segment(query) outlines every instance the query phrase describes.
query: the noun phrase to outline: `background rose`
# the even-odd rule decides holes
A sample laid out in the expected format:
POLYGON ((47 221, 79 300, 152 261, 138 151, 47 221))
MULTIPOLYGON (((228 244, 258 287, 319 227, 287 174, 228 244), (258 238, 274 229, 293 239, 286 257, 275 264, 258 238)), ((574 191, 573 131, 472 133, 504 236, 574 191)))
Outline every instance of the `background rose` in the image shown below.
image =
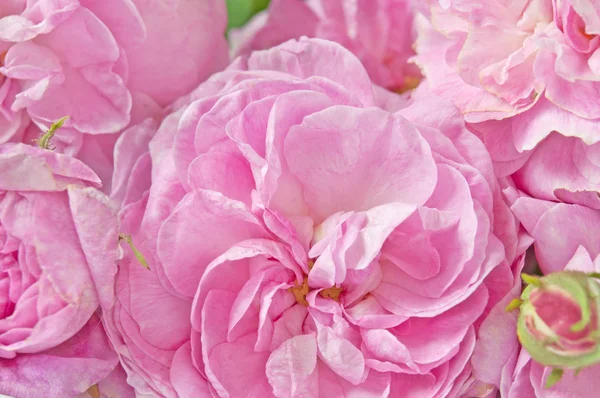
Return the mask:
POLYGON ((196 89, 158 128, 149 121, 124 133, 116 147, 116 160, 124 174, 114 176, 113 197, 123 202, 122 226, 146 257, 151 270, 144 269, 128 252, 117 273, 117 303, 103 318, 137 393, 165 396, 197 396, 200 391, 232 395, 283 396, 317 388, 324 394, 351 392, 383 396, 401 391, 421 397, 467 392, 474 383, 470 360, 481 319, 514 287, 513 262, 520 262, 516 236, 518 226, 501 198, 483 145, 466 128, 455 108, 432 98, 394 115, 374 108, 373 88, 359 60, 335 43, 304 39, 240 59, 196 89), (229 343, 220 344, 227 329, 230 318, 229 343), (303 294, 305 279, 312 292, 303 294), (317 366, 321 381, 313 383, 317 366), (297 363, 291 353, 302 351, 297 363), (129 172, 137 177, 124 183, 129 172), (139 136, 151 141, 147 148, 139 136))
POLYGON ((600 209, 600 200, 595 193, 600 189, 597 123, 600 113, 597 99, 598 77, 597 60, 600 54, 598 50, 598 6, 588 2, 537 0, 531 1, 517 0, 505 2, 460 0, 441 3, 433 2, 429 18, 419 18, 419 35, 416 60, 427 77, 427 83, 421 86, 424 92, 437 94, 451 99, 461 110, 474 131, 481 135, 494 161, 499 176, 513 175, 516 186, 528 194, 541 199, 576 203, 600 209))
POLYGON ((118 224, 114 208, 108 203, 108 199, 94 188, 99 184, 98 177, 80 161, 63 155, 22 144, 5 144, 0 147, 0 356, 2 363, 0 370, 0 393, 20 392, 16 396, 70 396, 83 391, 106 376, 117 363, 117 356, 110 351, 97 318, 90 320, 100 303, 108 306, 113 298, 113 280, 117 250, 118 224))
POLYGON ((64 116, 71 116, 64 128, 59 131, 54 141, 58 150, 81 158, 95 170, 109 188, 112 171, 112 152, 117 133, 129 124, 160 113, 161 108, 189 91, 211 74, 228 64, 227 45, 223 36, 226 24, 225 2, 219 0, 199 1, 130 0, 101 1, 79 0, 9 0, 0 9, 0 78, 1 89, 0 142, 19 141, 30 143, 55 120, 64 116))
POLYGON ((234 55, 247 54, 254 50, 267 49, 291 39, 303 36, 316 37, 337 42, 351 51, 360 59, 374 83, 394 91, 404 91, 412 89, 418 84, 420 76, 418 69, 406 61, 415 53, 412 47, 415 37, 413 22, 413 0, 361 0, 357 1, 337 0, 311 0, 307 1, 291 0, 272 0, 269 9, 258 14, 244 27, 230 32, 234 55))

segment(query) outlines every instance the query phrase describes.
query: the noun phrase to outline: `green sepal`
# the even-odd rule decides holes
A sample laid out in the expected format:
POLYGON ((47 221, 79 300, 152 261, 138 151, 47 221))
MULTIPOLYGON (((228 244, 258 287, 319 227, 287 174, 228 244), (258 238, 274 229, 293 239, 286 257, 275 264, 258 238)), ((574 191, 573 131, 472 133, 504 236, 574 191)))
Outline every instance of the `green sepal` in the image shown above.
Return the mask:
POLYGON ((522 280, 527 284, 532 285, 537 287, 541 286, 541 281, 540 277, 523 273, 521 275, 522 280))
POLYGON ((511 301, 506 307, 505 310, 506 312, 510 312, 520 308, 520 307, 523 303, 522 299, 516 298, 512 300, 511 301))
POLYGON ((551 372, 546 381, 545 388, 550 388, 554 386, 557 382, 559 382, 562 377, 564 373, 564 370, 559 368, 553 368, 551 372))

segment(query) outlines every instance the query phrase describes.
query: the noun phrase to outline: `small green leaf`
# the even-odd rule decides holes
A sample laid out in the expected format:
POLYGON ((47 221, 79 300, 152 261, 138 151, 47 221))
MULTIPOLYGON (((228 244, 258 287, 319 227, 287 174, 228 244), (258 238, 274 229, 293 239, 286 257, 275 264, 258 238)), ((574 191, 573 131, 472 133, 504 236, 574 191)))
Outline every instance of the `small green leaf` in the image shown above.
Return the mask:
POLYGON ((575 370, 574 376, 577 377, 580 373, 583 368, 579 368, 575 370))
POLYGON ((123 240, 129 245, 133 252, 135 257, 140 263, 143 267, 149 270, 150 268, 145 258, 141 252, 137 250, 132 241, 132 239, 130 235, 120 234, 119 236, 119 240, 123 240))
POLYGON ((563 369, 555 368, 551 371, 551 372, 546 381, 545 388, 550 388, 554 386, 557 382, 559 382, 563 375, 564 371, 563 369))
POLYGON ((517 309, 521 306, 523 302, 521 299, 517 298, 515 298, 509 303, 505 309, 506 312, 510 312, 517 309))
POLYGON ((53 123, 47 132, 42 135, 38 142, 38 146, 43 149, 50 149, 50 141, 58 129, 62 127, 65 122, 70 116, 64 116, 58 120, 53 123))
POLYGON ((535 287, 541 286, 541 282, 539 277, 538 276, 530 275, 523 273, 521 275, 523 281, 528 284, 530 285, 537 286, 535 287))
POLYGON ((226 0, 228 15, 228 29, 240 27, 247 23, 250 18, 255 14, 267 8, 270 0, 226 0))

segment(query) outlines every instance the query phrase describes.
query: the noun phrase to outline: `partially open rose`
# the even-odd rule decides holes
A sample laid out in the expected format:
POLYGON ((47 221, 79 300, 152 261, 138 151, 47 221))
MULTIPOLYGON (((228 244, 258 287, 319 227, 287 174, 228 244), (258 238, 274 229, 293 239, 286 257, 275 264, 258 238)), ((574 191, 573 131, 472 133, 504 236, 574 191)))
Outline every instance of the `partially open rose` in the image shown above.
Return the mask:
MULTIPOLYGON (((550 274, 539 279, 533 279, 534 284, 529 285, 523 293, 518 328, 520 340, 523 346, 538 363, 548 366, 572 369, 579 369, 600 363, 600 334, 598 330, 598 312, 600 308, 600 285, 597 280, 583 272, 564 271, 550 274)), ((586 260, 591 261, 584 248, 580 248, 571 262, 582 262, 586 260)))
POLYGON ((0 146, 0 392, 18 397, 58 396, 66 397, 85 392, 87 388, 105 378, 119 361, 116 354, 112 351, 95 312, 100 304, 109 306, 114 298, 113 278, 116 271, 118 224, 115 210, 106 197, 97 190, 99 179, 90 169, 78 160, 54 152, 20 144, 5 144, 0 146))

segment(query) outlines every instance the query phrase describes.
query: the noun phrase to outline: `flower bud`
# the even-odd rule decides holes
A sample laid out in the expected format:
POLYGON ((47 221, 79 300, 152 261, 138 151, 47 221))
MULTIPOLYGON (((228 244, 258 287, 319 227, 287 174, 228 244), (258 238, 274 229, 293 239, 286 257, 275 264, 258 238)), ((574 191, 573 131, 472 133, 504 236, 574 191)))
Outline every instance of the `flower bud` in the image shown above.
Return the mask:
POLYGON ((600 285, 596 278, 581 272, 565 271, 550 274, 540 278, 528 276, 523 278, 529 284, 522 294, 517 333, 521 343, 535 361, 543 365, 563 369, 579 369, 600 363, 600 353, 598 325, 598 316, 600 285))

